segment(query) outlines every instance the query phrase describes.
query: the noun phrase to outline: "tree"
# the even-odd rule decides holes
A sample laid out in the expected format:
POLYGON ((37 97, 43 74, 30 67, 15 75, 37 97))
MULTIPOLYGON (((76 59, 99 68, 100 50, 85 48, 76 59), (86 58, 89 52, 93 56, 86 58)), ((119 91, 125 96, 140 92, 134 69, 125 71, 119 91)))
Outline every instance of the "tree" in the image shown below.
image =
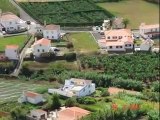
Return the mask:
POLYGON ((127 27, 127 26, 129 23, 129 19, 125 19, 124 18, 123 23, 125 27, 126 29, 127 27))
POLYGON ((51 107, 53 110, 58 109, 61 107, 61 102, 60 102, 58 94, 53 94, 52 99, 52 103, 51 107))
POLYGON ((67 107, 71 107, 75 106, 76 102, 76 99, 74 98, 70 98, 66 100, 65 105, 67 107))
POLYGON ((14 120, 25 120, 26 119, 26 115, 28 111, 26 109, 19 106, 16 107, 11 110, 11 116, 13 119, 14 120))

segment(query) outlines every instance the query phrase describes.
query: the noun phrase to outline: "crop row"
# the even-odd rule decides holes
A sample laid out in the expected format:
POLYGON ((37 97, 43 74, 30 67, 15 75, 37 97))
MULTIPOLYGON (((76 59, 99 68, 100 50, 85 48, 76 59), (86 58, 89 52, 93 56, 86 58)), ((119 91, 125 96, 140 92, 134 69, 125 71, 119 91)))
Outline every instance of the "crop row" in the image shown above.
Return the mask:
POLYGON ((73 26, 77 25, 81 26, 86 25, 101 24, 101 22, 105 19, 113 16, 112 14, 95 5, 95 4, 87 0, 86 1, 82 0, 78 0, 78 1, 57 2, 49 3, 45 2, 41 3, 30 3, 32 2, 24 3, 20 3, 20 4, 30 15, 36 19, 41 23, 42 23, 45 21, 49 24, 53 23, 55 24, 59 24, 63 26, 73 26))

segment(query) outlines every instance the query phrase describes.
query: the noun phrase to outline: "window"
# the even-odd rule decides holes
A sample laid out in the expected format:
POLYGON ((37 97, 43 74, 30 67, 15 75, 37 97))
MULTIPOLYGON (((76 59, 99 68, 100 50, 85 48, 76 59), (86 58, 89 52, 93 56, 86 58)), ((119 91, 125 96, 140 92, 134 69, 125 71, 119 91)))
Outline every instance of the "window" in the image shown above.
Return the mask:
POLYGON ((109 46, 110 49, 112 49, 112 46, 109 46))
POLYGON ((39 52, 41 50, 38 49, 37 51, 39 52))
POLYGON ((110 39, 110 37, 107 38, 110 39))
POLYGON ((127 45, 126 43, 125 47, 129 46, 127 45))
POLYGON ((116 48, 119 48, 119 46, 116 46, 116 48))
POLYGON ((131 44, 128 45, 131 47, 131 44))
POLYGON ((122 48, 122 46, 119 47, 122 48))
POLYGON ((39 46, 42 46, 40 43, 39 46))
POLYGON ((9 22, 10 26, 12 23, 13 22, 9 22))
POLYGON ((90 88, 90 85, 88 85, 88 88, 90 88))
POLYGON ((51 37, 54 38, 54 36, 51 37))
POLYGON ((46 37, 49 38, 49 36, 46 37))
POLYGON ((116 39, 117 39, 117 36, 114 36, 111 38, 116 39))
POLYGON ((44 49, 41 51, 44 52, 44 49))

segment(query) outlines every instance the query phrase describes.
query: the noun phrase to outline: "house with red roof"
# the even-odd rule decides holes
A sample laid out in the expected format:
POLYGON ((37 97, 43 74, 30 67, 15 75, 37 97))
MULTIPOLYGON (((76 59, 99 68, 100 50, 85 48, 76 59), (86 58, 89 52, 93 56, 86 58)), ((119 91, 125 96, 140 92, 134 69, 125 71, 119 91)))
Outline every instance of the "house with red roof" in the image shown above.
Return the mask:
POLYGON ((121 51, 132 50, 133 48, 134 41, 133 38, 131 30, 127 29, 112 29, 114 30, 110 30, 104 31, 105 38, 98 40, 98 42, 99 46, 103 49, 106 49, 108 51, 121 51))
POLYGON ((33 45, 32 46, 33 55, 36 57, 40 57, 41 54, 47 52, 49 52, 51 47, 51 41, 45 38, 42 38, 42 39, 35 41, 33 45))
POLYGON ((23 92, 22 96, 19 98, 18 97, 18 102, 21 103, 28 102, 32 104, 37 104, 43 102, 44 100, 41 94, 35 93, 36 92, 26 91, 28 92, 23 92))
POLYGON ((60 26, 59 25, 49 24, 51 25, 46 25, 43 29, 43 37, 47 39, 54 40, 58 40, 60 37, 60 26))
POLYGON ((50 114, 49 116, 50 117, 46 119, 49 120, 54 120, 52 119, 57 120, 81 120, 79 119, 85 116, 90 114, 90 111, 88 111, 84 109, 77 107, 68 107, 70 108, 65 108, 57 112, 57 111, 50 114))
POLYGON ((7 45, 5 49, 5 55, 8 59, 13 60, 18 60, 19 58, 19 50, 18 52, 19 46, 17 45, 7 45))
POLYGON ((142 37, 146 39, 147 38, 151 38, 160 36, 160 28, 159 24, 147 25, 145 23, 141 23, 140 27, 139 25, 140 34, 142 37))

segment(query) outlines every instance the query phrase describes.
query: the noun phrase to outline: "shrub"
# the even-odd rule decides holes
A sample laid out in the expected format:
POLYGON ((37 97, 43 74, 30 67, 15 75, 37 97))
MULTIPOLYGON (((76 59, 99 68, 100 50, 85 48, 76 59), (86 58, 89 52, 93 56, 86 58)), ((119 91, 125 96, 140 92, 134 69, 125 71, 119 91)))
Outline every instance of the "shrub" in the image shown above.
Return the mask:
POLYGON ((102 98, 103 97, 108 96, 110 95, 108 91, 109 90, 104 89, 106 90, 102 90, 101 93, 102 98))
POLYGON ((54 59, 55 57, 55 53, 53 52, 43 52, 45 53, 41 53, 40 57, 42 58, 49 59, 54 59))
POLYGON ((71 107, 75 106, 76 102, 76 99, 74 98, 68 98, 65 103, 66 108, 67 107, 71 107))
POLYGON ((96 99, 91 97, 81 97, 83 98, 78 98, 77 102, 78 100, 78 103, 83 104, 95 104, 96 103, 96 99))
POLYGON ((73 48, 73 43, 72 42, 68 42, 67 45, 67 47, 68 49, 73 48))
POLYGON ((68 61, 72 61, 76 60, 76 53, 67 53, 64 55, 66 60, 68 61))
POLYGON ((106 102, 112 102, 112 99, 111 98, 107 98, 107 97, 103 100, 106 102))

